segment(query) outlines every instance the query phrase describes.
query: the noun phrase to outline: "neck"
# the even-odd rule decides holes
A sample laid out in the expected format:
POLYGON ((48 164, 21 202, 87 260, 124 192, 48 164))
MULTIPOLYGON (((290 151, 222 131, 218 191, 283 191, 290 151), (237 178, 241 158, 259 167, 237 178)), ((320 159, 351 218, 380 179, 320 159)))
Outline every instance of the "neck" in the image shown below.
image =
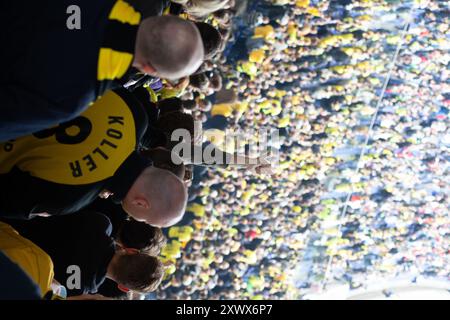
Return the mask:
POLYGON ((110 279, 111 280, 115 281, 114 267, 116 263, 118 257, 118 253, 116 252, 108 265, 106 274, 106 278, 110 279))

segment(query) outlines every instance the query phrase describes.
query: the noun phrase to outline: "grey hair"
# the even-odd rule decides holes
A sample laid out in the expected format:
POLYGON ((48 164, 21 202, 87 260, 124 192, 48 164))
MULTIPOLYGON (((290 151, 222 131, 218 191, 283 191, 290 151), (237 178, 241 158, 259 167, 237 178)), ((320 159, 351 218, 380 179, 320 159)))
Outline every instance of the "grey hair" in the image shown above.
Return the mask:
POLYGON ((203 17, 214 12, 222 9, 228 4, 229 0, 172 0, 172 2, 180 4, 186 7, 187 13, 192 15, 196 17, 203 17))

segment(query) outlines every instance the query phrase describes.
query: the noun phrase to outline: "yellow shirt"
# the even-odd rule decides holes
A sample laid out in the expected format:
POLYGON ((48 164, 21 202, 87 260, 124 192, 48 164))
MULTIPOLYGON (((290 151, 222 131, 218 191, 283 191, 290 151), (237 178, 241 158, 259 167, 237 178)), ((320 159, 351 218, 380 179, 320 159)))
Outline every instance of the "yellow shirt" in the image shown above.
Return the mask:
POLYGON ((0 144, 0 174, 7 173, 15 166, 35 177, 51 182, 70 185, 77 185, 95 183, 112 177, 120 166, 136 148, 136 128, 135 117, 131 108, 119 94, 113 91, 108 91, 103 97, 98 100, 79 116, 69 122, 60 125, 37 133, 19 138, 12 142, 0 144))
POLYGON ((309 6, 310 2, 310 0, 297 0, 295 4, 297 7, 302 8, 307 8, 309 6))
POLYGON ((295 24, 291 23, 288 27, 287 32, 289 36, 289 41, 291 42, 295 42, 297 39, 297 28, 295 24))
POLYGON ((194 213, 195 216, 198 217, 203 217, 205 213, 205 207, 202 205, 197 203, 193 203, 189 205, 186 211, 194 213))
POLYGON ((176 259, 180 257, 181 257, 181 251, 182 245, 179 241, 175 240, 173 240, 161 249, 161 255, 169 259, 176 259))
POLYGON ((21 236, 16 230, 6 223, 0 222, 0 250, 12 261, 21 267, 22 269, 40 288, 42 297, 43 297, 51 290, 51 286, 54 276, 54 270, 51 258, 40 248, 29 240, 21 236))
POLYGON ((261 49, 259 49, 251 52, 249 56, 249 61, 252 62, 259 64, 260 64, 264 61, 265 57, 265 51, 261 49))
POLYGON ((226 117, 230 117, 233 113, 234 110, 233 105, 234 104, 225 103, 221 103, 223 104, 217 104, 212 107, 211 112, 211 116, 214 116, 218 115, 226 117))
POLYGON ((183 242, 187 242, 191 240, 192 234, 194 230, 192 227, 188 226, 183 226, 179 227, 171 227, 169 230, 169 237, 172 238, 177 238, 179 241, 183 242))
POLYGON ((271 25, 267 25, 265 26, 260 26, 255 28, 254 33, 254 38, 263 38, 266 40, 267 40, 273 37, 275 33, 274 30, 274 29, 271 25))
POLYGON ((237 70, 248 75, 253 79, 258 73, 258 68, 255 63, 248 61, 247 62, 243 62, 239 63, 237 70))

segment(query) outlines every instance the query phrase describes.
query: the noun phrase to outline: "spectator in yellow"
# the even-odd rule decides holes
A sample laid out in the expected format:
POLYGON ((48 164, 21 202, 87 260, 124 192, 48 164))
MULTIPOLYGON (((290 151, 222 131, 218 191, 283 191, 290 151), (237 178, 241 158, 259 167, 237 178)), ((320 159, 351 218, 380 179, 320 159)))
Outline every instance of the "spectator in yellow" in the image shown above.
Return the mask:
POLYGON ((188 242, 191 240, 193 231, 195 230, 191 227, 189 226, 183 226, 179 227, 178 226, 174 227, 169 228, 169 237, 177 239, 181 242, 188 242))
POLYGON ((37 284, 40 289, 42 298, 52 291, 51 287, 53 280, 54 274, 52 261, 48 254, 46 253, 31 241, 21 236, 16 230, 6 223, 0 222, 0 250, 13 262, 20 266, 25 273, 37 284))
POLYGON ((252 51, 249 56, 249 61, 254 63, 261 64, 263 63, 266 57, 265 52, 263 49, 259 49, 252 51))
POLYGON ((273 27, 270 25, 266 25, 264 26, 260 26, 255 28, 254 33, 254 38, 262 38, 266 40, 268 40, 274 37, 275 36, 275 32, 273 27))

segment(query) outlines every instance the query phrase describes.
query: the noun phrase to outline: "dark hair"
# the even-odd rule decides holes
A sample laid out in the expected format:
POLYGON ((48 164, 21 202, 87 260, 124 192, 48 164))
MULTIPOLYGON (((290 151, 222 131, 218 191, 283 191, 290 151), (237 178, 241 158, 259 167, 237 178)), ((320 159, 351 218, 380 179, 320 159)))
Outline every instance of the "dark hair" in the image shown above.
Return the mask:
POLYGON ((135 254, 120 254, 117 258, 112 270, 114 277, 118 284, 122 285, 133 291, 144 293, 155 291, 161 282, 164 275, 164 269, 163 265, 159 259, 155 257, 145 254, 137 253, 135 254))
MULTIPOLYGON (((157 168, 167 170, 171 172, 181 179, 183 179, 185 175, 185 168, 184 164, 177 164, 173 163, 172 158, 174 157, 178 157, 177 155, 173 154, 168 150, 163 148, 156 148, 153 149, 141 151, 141 155, 149 158, 153 161, 153 165, 157 168)), ((183 162, 179 158, 180 163, 183 162)))
POLYGON ((163 234, 160 228, 153 227, 143 222, 140 222, 133 219, 125 221, 121 226, 117 234, 117 238, 124 247, 137 249, 148 254, 157 256, 166 242, 165 236, 163 234))
POLYGON ((191 110, 196 108, 197 106, 197 102, 194 100, 184 100, 183 103, 183 107, 188 110, 191 110))
POLYGON ((190 84, 190 86, 200 90, 203 90, 207 88, 209 83, 209 79, 205 73, 201 73, 197 74, 190 76, 189 80, 190 84))
POLYGON ((213 58, 217 54, 222 42, 222 37, 219 31, 208 23, 200 22, 195 22, 196 25, 200 33, 203 42, 204 48, 205 60, 213 58))
POLYGON ((183 102, 181 99, 177 98, 170 98, 159 101, 158 103, 157 103, 160 114, 160 116, 172 112, 182 111, 183 109, 183 102))
POLYGON ((180 112, 172 112, 163 115, 159 118, 155 125, 155 127, 163 132, 170 137, 173 131, 177 129, 184 129, 188 130, 192 137, 194 134, 194 120, 192 115, 186 113, 180 112))
POLYGON ((163 116, 151 126, 147 130, 144 137, 141 140, 141 149, 148 150, 148 149, 165 148, 171 151, 175 145, 182 141, 172 141, 172 135, 175 130, 180 129, 184 129, 188 131, 191 137, 194 137, 194 121, 191 115, 184 116, 184 113, 177 112, 173 112, 163 116))

